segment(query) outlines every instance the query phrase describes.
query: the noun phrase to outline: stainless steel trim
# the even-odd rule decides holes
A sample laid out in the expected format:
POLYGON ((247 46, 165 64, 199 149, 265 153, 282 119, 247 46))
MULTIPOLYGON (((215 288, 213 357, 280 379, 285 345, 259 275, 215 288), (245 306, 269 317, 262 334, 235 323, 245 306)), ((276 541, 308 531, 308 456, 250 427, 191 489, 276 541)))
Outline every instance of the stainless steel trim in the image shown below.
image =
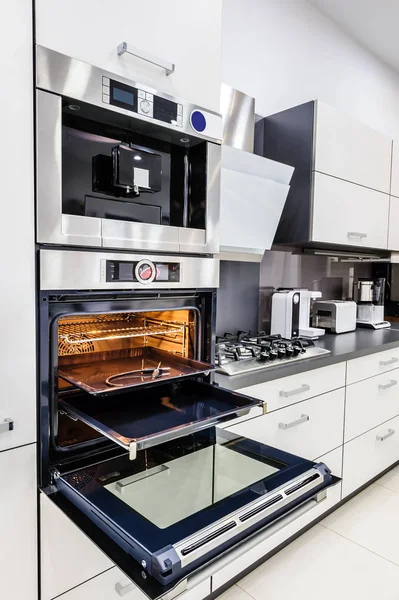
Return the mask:
POLYGON ((213 289, 219 287, 219 260, 214 258, 196 257, 189 257, 165 255, 159 256, 155 255, 112 253, 44 249, 40 251, 40 290, 85 290, 89 289, 102 290, 110 290, 127 289, 131 290, 194 289, 213 289), (180 282, 157 282, 157 281, 144 285, 139 282, 105 282, 104 264, 106 260, 133 261, 145 260, 156 262, 180 263, 180 282))
POLYGON ((391 380, 389 383, 385 384, 379 384, 378 388, 381 390, 386 390, 395 386, 399 383, 398 382, 397 380, 391 380))
POLYGON ((391 429, 388 429, 388 432, 384 435, 377 435, 375 440, 383 442, 384 441, 395 434, 395 430, 391 429))
POLYGON ((160 58, 127 44, 127 42, 123 42, 118 45, 117 50, 118 57, 126 53, 130 54, 144 61, 148 62, 165 70, 166 76, 173 74, 175 70, 175 64, 160 58))
POLYGON ((0 434, 8 432, 13 430, 14 428, 14 422, 13 420, 9 418, 5 418, 0 424, 0 434))
POLYGON ((131 592, 132 592, 137 589, 137 587, 133 582, 126 585, 127 586, 122 586, 122 584, 118 582, 115 585, 115 590, 119 596, 123 597, 124 596, 131 592))
POLYGON ((308 415, 302 414, 300 418, 294 421, 288 423, 284 423, 280 422, 278 426, 281 429, 286 430, 306 422, 310 420, 310 418, 308 415))
POLYGON ((379 365, 383 367, 388 366, 389 366, 398 362, 399 362, 399 358, 395 357, 390 358, 392 359, 386 360, 387 361, 381 360, 379 361, 379 365))
POLYGON ((221 83, 221 100, 220 104, 221 108, 223 128, 223 144, 247 152, 253 153, 254 149, 255 115, 255 99, 231 87, 224 83, 221 83))
POLYGON ((199 558, 205 553, 214 549, 246 529, 295 500, 303 494, 320 485, 323 478, 316 466, 305 473, 280 487, 243 507, 233 513, 218 521, 211 526, 204 529, 174 545, 174 548, 180 559, 183 568, 199 558), (199 542, 232 521, 236 521, 236 526, 201 546, 185 556, 182 552, 186 547, 199 542), (240 517, 252 510, 259 508, 270 500, 276 496, 281 496, 281 499, 267 508, 255 513, 244 521, 240 521, 240 517), (318 477, 292 493, 288 495, 284 491, 317 474, 318 477))
POLYGON ((357 232, 348 232, 348 234, 347 234, 349 238, 361 238, 359 239, 367 238, 367 233, 357 232))
POLYGON ((288 398, 298 394, 310 391, 310 387, 308 384, 304 384, 299 388, 295 388, 297 389, 287 391, 281 390, 279 394, 280 397, 288 398))
POLYGON ((175 102, 183 106, 183 126, 181 127, 159 121, 145 115, 136 113, 110 104, 106 106, 107 109, 141 121, 158 125, 170 131, 174 131, 177 136, 181 136, 183 132, 192 137, 221 143, 222 131, 222 120, 220 114, 162 92, 146 85, 107 71, 41 46, 36 45, 36 84, 38 88, 69 98, 104 108, 102 93, 102 78, 106 77, 168 100, 175 102), (201 110, 207 115, 212 116, 208 124, 207 131, 214 130, 216 135, 211 135, 199 133, 193 130, 190 123, 190 115, 195 110, 201 110))

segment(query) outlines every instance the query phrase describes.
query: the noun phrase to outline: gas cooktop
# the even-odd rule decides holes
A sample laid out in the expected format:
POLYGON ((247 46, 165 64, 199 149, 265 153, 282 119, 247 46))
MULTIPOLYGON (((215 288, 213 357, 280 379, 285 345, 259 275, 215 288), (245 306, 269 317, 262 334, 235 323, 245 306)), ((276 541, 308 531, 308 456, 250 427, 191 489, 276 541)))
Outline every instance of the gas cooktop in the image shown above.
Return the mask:
POLYGON ((284 338, 280 335, 268 335, 263 332, 256 333, 239 331, 235 333, 227 333, 216 338, 216 356, 217 372, 232 376, 238 374, 242 374, 271 367, 283 366, 290 362, 314 358, 329 354, 330 350, 318 347, 311 339, 297 337, 289 339, 284 338))

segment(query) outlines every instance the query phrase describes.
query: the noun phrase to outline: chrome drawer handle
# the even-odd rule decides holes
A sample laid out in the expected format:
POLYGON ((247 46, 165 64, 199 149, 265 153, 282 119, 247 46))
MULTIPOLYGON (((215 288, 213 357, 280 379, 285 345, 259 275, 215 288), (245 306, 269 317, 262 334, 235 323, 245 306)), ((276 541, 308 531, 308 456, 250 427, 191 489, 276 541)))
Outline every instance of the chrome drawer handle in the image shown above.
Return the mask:
POLYGON ((14 422, 13 420, 9 418, 5 418, 0 424, 0 433, 5 433, 14 429, 14 422))
POLYGON ((389 438, 395 434, 395 430, 389 428, 387 434, 381 436, 379 435, 376 436, 377 441, 381 441, 382 442, 389 438))
POLYGON ((171 63, 139 49, 127 44, 127 42, 123 42, 117 46, 117 53, 119 57, 125 53, 130 54, 142 60, 164 69, 167 76, 173 74, 175 70, 175 64, 171 63))
POLYGON ((383 360, 380 361, 380 366, 388 366, 396 363, 399 362, 399 358, 395 357, 394 357, 390 359, 385 361, 383 360))
POLYGON ((135 584, 131 583, 125 586, 122 586, 118 581, 115 586, 115 590, 119 596, 123 597, 135 589, 135 584))
POLYGON ((301 387, 293 390, 285 391, 280 391, 279 395, 286 398, 291 397, 298 394, 309 391, 310 390, 310 386, 304 383, 301 387))
POLYGON ((348 232, 348 237, 351 238, 357 238, 362 239, 367 238, 367 233, 357 232, 348 232))
POLYGON ((397 385, 398 382, 395 380, 391 380, 389 383, 385 384, 379 384, 378 388, 381 390, 385 390, 393 387, 397 385))
POLYGON ((300 418, 296 420, 289 423, 279 423, 279 428, 285 430, 301 424, 306 422, 310 420, 310 418, 308 415, 302 414, 300 418))

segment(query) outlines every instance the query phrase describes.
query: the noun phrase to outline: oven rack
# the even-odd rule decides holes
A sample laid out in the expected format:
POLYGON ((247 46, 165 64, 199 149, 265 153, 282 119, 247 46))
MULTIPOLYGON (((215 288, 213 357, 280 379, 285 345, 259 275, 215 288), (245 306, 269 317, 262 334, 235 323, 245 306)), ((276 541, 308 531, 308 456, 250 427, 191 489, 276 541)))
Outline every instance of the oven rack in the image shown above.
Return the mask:
POLYGON ((168 323, 148 324, 141 326, 126 326, 126 322, 110 327, 111 322, 98 322, 88 327, 87 323, 82 323, 76 322, 74 323, 60 325, 59 332, 59 339, 64 343, 72 345, 84 344, 88 342, 96 342, 115 339, 132 338, 149 336, 168 335, 175 335, 184 334, 185 324, 168 323))

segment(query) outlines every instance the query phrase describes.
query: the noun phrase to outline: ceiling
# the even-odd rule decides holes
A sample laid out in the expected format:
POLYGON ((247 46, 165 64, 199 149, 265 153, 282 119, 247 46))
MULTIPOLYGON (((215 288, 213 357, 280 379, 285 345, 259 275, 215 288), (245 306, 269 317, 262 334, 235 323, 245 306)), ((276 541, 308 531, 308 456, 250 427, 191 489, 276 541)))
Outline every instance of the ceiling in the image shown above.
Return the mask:
POLYGON ((399 0, 307 0, 313 5, 318 8, 321 12, 334 21, 353 38, 371 51, 378 57, 399 72, 399 37, 398 33, 399 15, 399 0))

